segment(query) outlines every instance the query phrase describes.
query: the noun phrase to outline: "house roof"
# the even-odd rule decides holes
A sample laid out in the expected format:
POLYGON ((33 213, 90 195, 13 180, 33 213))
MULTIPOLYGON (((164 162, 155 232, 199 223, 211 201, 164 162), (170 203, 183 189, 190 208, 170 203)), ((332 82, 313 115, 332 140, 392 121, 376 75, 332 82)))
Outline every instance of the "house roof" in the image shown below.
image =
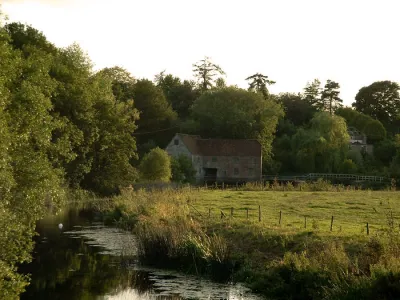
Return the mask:
POLYGON ((197 135, 177 134, 181 139, 191 153, 195 155, 210 156, 255 156, 260 157, 262 154, 261 144, 257 140, 253 139, 204 139, 197 135))

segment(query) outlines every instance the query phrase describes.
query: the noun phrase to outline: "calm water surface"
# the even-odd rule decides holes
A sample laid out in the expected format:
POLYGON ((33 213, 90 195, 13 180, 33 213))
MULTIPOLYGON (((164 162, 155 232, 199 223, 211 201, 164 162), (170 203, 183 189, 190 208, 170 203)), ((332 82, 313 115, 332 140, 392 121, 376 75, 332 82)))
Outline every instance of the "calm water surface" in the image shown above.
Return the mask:
POLYGON ((222 299, 237 300, 242 299, 257 300, 262 299, 248 292, 249 290, 240 285, 218 284, 205 280, 170 271, 144 268, 138 265, 136 258, 136 243, 135 236, 127 232, 115 228, 105 227, 76 211, 72 210, 65 214, 55 217, 49 217, 39 222, 37 228, 39 235, 35 237, 36 245, 33 255, 33 262, 20 268, 22 272, 32 274, 31 284, 25 293, 21 295, 21 299, 114 299, 135 299, 139 300, 156 299, 174 300, 193 299, 222 299), (58 227, 59 222, 63 224, 62 231, 58 227))

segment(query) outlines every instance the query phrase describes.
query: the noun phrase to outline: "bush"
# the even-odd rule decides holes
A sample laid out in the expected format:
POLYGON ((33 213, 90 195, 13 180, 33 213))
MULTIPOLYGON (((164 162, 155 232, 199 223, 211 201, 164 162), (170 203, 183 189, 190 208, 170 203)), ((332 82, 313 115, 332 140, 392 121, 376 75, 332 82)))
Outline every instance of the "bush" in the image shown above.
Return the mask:
POLYGON ((353 174, 357 173, 358 168, 356 164, 351 160, 353 159, 345 159, 342 164, 341 167, 341 171, 345 174, 353 174))
POLYGON ((172 157, 171 160, 172 182, 187 183, 194 183, 195 181, 195 177, 196 171, 193 166, 191 160, 185 155, 181 155, 176 158, 172 157))
POLYGON ((143 157, 139 167, 141 175, 141 179, 153 181, 157 181, 158 180, 164 182, 168 182, 171 178, 171 161, 169 156, 166 152, 158 147, 153 149, 143 157))

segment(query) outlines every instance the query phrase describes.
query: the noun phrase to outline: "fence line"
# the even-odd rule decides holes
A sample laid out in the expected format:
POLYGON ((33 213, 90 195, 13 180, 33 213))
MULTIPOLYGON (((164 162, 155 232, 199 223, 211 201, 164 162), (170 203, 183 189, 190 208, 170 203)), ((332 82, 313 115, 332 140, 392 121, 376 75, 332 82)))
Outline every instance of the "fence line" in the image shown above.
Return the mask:
MULTIPOLYGON (((342 224, 340 224, 340 219, 335 218, 332 214, 331 217, 324 220, 328 223, 325 228, 324 232, 334 232, 334 228, 338 228, 338 232, 342 232, 342 224)), ((217 208, 217 211, 219 211, 220 219, 231 220, 235 219, 234 214, 235 209, 232 207, 229 208, 230 214, 231 215, 224 213, 223 209, 217 208)), ((235 215, 240 218, 240 211, 244 211, 244 218, 245 222, 251 222, 249 215, 250 207, 246 207, 241 209, 237 209, 235 215)), ((360 227, 362 233, 366 232, 366 235, 370 235, 371 231, 371 227, 369 222, 361 222, 360 227)), ((260 204, 257 208, 252 209, 255 213, 257 210, 259 214, 253 215, 258 222, 265 222, 265 217, 262 221, 262 208, 260 204)), ((283 221, 283 216, 284 212, 279 209, 275 225, 282 226, 284 222, 283 221)), ((388 221, 391 225, 388 226, 394 230, 394 220, 393 215, 389 213, 390 217, 388 221)), ((304 229, 307 229, 307 222, 309 216, 304 216, 304 229)), ((208 219, 212 219, 212 208, 208 208, 208 219)), ((313 229, 320 231, 320 227, 317 223, 315 226, 313 221, 313 229)), ((312 219, 319 222, 325 219, 317 217, 312 219)), ((195 210, 198 215, 203 216, 194 206, 192 206, 195 210)), ((292 228, 300 229, 303 227, 300 225, 299 227, 293 226, 292 228)), ((299 221, 295 223, 301 223, 301 219, 299 215, 299 221)), ((375 227, 378 233, 381 229, 375 227)), ((400 230, 400 223, 399 225, 399 232, 400 230)), ((271 225, 273 225, 273 221, 271 225)))

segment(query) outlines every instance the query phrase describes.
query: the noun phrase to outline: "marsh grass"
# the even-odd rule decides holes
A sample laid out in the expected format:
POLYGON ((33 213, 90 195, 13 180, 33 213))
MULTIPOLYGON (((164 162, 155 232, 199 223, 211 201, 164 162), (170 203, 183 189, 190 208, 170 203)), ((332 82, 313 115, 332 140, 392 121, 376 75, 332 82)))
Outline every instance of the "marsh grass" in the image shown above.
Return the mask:
POLYGON ((97 209, 111 215, 121 224, 130 218, 134 221, 132 228, 138 236, 140 260, 145 263, 211 277, 216 280, 234 280, 246 282, 253 290, 273 298, 288 299, 395 299, 400 297, 400 240, 399 225, 400 208, 395 203, 400 200, 397 192, 391 191, 376 192, 333 188, 321 183, 318 188, 314 187, 306 191, 294 191, 291 186, 284 190, 261 189, 251 190, 192 189, 166 190, 161 191, 125 190, 111 201, 99 202, 97 209), (370 236, 366 234, 366 221, 369 225, 370 236), (334 218, 332 232, 330 226, 332 214, 334 218), (259 219, 259 205, 261 209, 261 223, 259 219), (280 210, 283 215, 279 225, 280 210), (307 217, 307 229, 304 221, 307 217), (316 191, 322 189, 330 191, 316 191))

